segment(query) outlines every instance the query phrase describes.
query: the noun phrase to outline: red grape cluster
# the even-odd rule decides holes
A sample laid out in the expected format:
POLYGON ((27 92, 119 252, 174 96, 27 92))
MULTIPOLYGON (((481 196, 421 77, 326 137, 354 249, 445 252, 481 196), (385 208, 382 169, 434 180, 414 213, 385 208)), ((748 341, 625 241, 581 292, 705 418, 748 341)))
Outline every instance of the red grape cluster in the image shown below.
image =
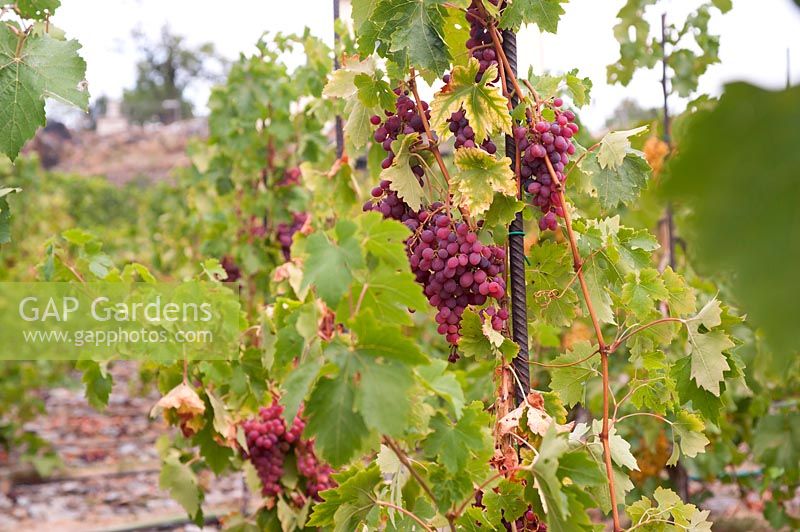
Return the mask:
POLYGON ((486 308, 481 310, 480 315, 484 323, 488 319, 491 325, 494 330, 500 332, 504 329, 506 321, 509 316, 507 309, 494 307, 496 306, 491 305, 486 308))
POLYGON ((371 192, 372 199, 364 203, 363 212, 374 211, 381 213, 383 217, 393 219, 404 223, 413 231, 417 230, 419 223, 417 217, 417 213, 400 198, 398 196, 396 192, 390 190, 390 181, 386 180, 382 180, 378 186, 373 188, 371 192))
MULTIPOLYGON (((486 70, 492 65, 497 65, 498 63, 491 36, 488 29, 483 23, 478 4, 481 0, 472 0, 466 14, 466 18, 470 25, 470 37, 466 42, 466 46, 471 52, 472 57, 478 60, 479 64, 479 71, 476 77, 476 82, 480 80, 486 70)), ((497 5, 498 0, 490 0, 490 4, 497 5)))
MULTIPOLYGON (((381 164, 385 170, 392 165, 395 156, 391 144, 401 134, 425 133, 423 122, 418 112, 417 106, 413 99, 408 96, 408 92, 395 89, 395 93, 398 97, 395 104, 397 112, 385 111, 386 119, 382 123, 381 116, 373 115, 370 120, 373 125, 379 126, 374 133, 374 140, 379 143, 388 154, 381 164)), ((410 168, 419 179, 424 175, 424 168, 418 164, 414 164, 410 168)), ((421 101, 420 104, 425 113, 426 118, 430 120, 430 113, 427 102, 421 101)))
POLYGON ((560 205, 557 191, 544 158, 549 158, 558 181, 563 183, 565 177, 564 170, 569 161, 569 156, 575 153, 576 148, 571 139, 578 130, 574 113, 568 110, 558 110, 564 102, 559 98, 554 98, 555 117, 552 123, 542 119, 529 127, 519 126, 514 128, 513 133, 521 154, 520 174, 523 179, 523 187, 532 197, 533 205, 540 208, 544 214, 539 221, 539 228, 543 231, 548 229, 555 230, 558 226, 557 216, 563 217, 564 213, 560 205))
MULTIPOLYGON (((457 149, 461 147, 476 147, 475 133, 469 123, 464 109, 452 113, 448 119, 449 125, 449 130, 455 135, 455 142, 454 147, 457 149)), ((496 146, 488 136, 480 145, 481 149, 490 154, 495 154, 497 150, 496 146)))
POLYGON ((292 222, 290 223, 283 222, 278 224, 276 228, 277 238, 282 250, 285 260, 290 260, 291 256, 291 246, 293 242, 294 234, 302 228, 308 219, 308 213, 292 213, 292 222))
POLYGON ((423 285, 425 294, 431 304, 439 310, 435 317, 439 331, 451 344, 456 345, 460 339, 460 323, 464 311, 468 305, 483 305, 489 297, 499 301, 505 294, 506 286, 503 277, 505 269, 505 249, 495 246, 488 246, 480 242, 476 233, 464 222, 454 222, 442 209, 442 204, 434 203, 429 210, 423 210, 417 215, 421 228, 408 242, 409 261, 418 282, 423 285))
POLYGON ((301 180, 301 171, 299 167, 291 167, 286 170, 282 179, 278 181, 277 186, 280 187, 285 187, 296 186, 300 184, 301 180))
POLYGON ((313 442, 300 439, 305 425, 300 412, 296 415, 291 426, 287 427, 282 415, 284 409, 276 400, 268 407, 262 407, 257 418, 244 421, 242 425, 245 434, 247 445, 246 455, 255 467, 262 484, 262 494, 266 496, 275 496, 283 491, 280 481, 283 475, 286 456, 292 451, 296 454, 298 471, 305 483, 305 495, 318 499, 318 492, 334 486, 330 466, 319 462, 314 453, 313 442))
POLYGON ((222 258, 221 265, 227 275, 226 282, 236 282, 241 276, 241 272, 239 267, 234 260, 230 255, 226 255, 222 258))

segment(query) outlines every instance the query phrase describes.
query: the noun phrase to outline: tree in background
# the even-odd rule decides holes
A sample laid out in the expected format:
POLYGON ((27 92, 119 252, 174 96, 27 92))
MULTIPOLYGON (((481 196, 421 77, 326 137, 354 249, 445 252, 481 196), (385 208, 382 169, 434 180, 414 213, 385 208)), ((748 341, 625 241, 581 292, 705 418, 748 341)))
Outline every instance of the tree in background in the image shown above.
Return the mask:
POLYGON ((198 46, 190 46, 184 37, 173 33, 166 24, 162 29, 160 38, 157 42, 150 41, 141 31, 135 31, 133 35, 142 58, 137 64, 137 79, 133 89, 125 90, 123 96, 123 112, 132 122, 141 123, 154 120, 166 123, 182 117, 192 117, 193 106, 186 96, 186 90, 192 83, 203 80, 214 81, 221 79, 226 69, 226 62, 216 52, 212 43, 205 43, 198 46))

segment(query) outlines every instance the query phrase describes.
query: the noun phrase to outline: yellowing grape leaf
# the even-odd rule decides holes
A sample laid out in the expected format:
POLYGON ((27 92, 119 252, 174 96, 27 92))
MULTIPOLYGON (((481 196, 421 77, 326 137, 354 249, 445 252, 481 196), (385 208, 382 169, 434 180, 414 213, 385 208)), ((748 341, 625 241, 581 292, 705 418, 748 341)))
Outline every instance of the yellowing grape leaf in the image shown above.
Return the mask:
POLYGON ((479 217, 488 210, 492 203, 495 192, 514 197, 516 193, 516 183, 514 174, 510 167, 511 161, 507 156, 498 160, 490 154, 478 148, 461 148, 455 151, 455 164, 460 171, 453 176, 450 184, 453 191, 453 199, 459 205, 466 207, 473 216, 479 217))
POLYGON ((476 77, 479 71, 479 62, 472 57, 466 66, 457 66, 452 70, 450 83, 434 96, 431 106, 431 126, 442 138, 449 132, 447 120, 451 114, 463 107, 477 140, 482 141, 493 133, 510 131, 511 119, 506 100, 499 86, 490 85, 497 76, 497 67, 490 66, 476 84, 476 77))
POLYGON ((392 165, 381 172, 381 179, 390 181, 390 189, 397 192, 398 196, 413 209, 417 210, 421 207, 423 195, 423 189, 417 177, 411 169, 412 161, 419 159, 419 155, 412 153, 411 148, 419 139, 417 132, 409 135, 399 135, 397 139, 392 142, 392 148, 395 154, 392 165))
POLYGON ((647 130, 649 126, 642 126, 631 130, 615 131, 610 132, 601 139, 600 146, 597 153, 597 160, 601 168, 605 169, 609 167, 613 170, 619 169, 631 147, 629 137, 637 135, 647 130))

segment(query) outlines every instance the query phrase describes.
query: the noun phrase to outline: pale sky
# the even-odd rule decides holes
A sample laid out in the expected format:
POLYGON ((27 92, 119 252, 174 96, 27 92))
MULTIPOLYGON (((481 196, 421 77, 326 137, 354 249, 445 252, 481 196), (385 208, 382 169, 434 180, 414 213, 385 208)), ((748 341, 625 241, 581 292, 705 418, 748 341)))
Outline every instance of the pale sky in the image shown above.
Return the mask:
MULTIPOLYGON (((64 0, 52 21, 83 44, 82 54, 88 64, 87 78, 93 98, 105 94, 115 98, 134 83, 136 55, 130 32, 138 28, 155 38, 165 23, 192 43, 212 42, 221 54, 231 59, 254 50, 253 45, 264 31, 302 32, 305 26, 328 42, 332 41, 332 2, 328 0, 64 0)), ((520 73, 532 65, 537 73, 544 71, 561 72, 577 67, 581 75, 590 77, 594 84, 591 105, 581 111, 581 118, 592 130, 599 130, 620 101, 628 97, 648 108, 662 105, 658 71, 639 72, 628 87, 610 86, 606 83, 606 65, 618 58, 618 45, 612 34, 616 13, 625 0, 570 0, 560 23, 558 35, 541 35, 534 27, 523 29, 518 38, 520 73)), ((725 83, 736 80, 746 80, 767 88, 782 88, 786 78, 786 51, 790 46, 792 81, 796 84, 800 78, 800 11, 791 0, 733 0, 733 9, 724 16, 714 12, 710 29, 721 36, 720 63, 711 67, 701 80, 700 91, 717 95, 725 83)), ((670 0, 665 3, 669 16, 679 18, 699 4, 701 0, 670 0)), ((203 86, 190 95, 201 113, 209 90, 203 86)), ((647 18, 654 24, 665 7, 656 6, 649 10, 647 18)), ((685 103, 676 98, 670 105, 680 109, 685 103)))

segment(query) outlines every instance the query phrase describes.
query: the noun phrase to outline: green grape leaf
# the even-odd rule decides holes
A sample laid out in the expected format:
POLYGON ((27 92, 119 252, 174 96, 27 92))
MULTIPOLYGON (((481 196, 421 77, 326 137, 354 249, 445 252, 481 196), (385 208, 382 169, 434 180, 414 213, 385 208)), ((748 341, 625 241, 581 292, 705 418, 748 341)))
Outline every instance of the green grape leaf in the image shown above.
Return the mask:
MULTIPOLYGON (((682 405, 691 404, 694 409, 702 413, 703 417, 715 423, 718 423, 720 412, 723 406, 723 400, 718 396, 698 386, 691 378, 691 356, 687 356, 679 359, 672 365, 671 370, 672 378, 676 384, 676 389, 682 405)), ((725 388, 724 380, 720 385, 721 393, 725 388)))
POLYGON ((363 417, 366 424, 369 428, 391 436, 400 436, 408 426, 411 407, 410 391, 414 382, 413 376, 409 367, 405 365, 393 362, 380 363, 371 357, 361 357, 356 361, 360 379, 356 395, 356 407, 363 417))
POLYGON ((80 360, 76 362, 76 369, 80 370, 83 374, 81 379, 85 386, 85 396, 90 405, 97 410, 103 410, 107 406, 113 383, 113 377, 108 371, 105 363, 102 364, 92 360, 80 360))
POLYGON ((778 414, 768 414, 760 419, 753 432, 753 452, 760 462, 776 468, 781 468, 794 484, 800 477, 800 413, 795 411, 778 414))
POLYGON ((65 41, 57 40, 47 35, 28 35, 18 51, 19 37, 4 23, 0 28, 0 152, 15 160, 23 144, 34 135, 37 128, 45 125, 45 98, 53 98, 86 111, 88 104, 88 92, 85 79, 86 64, 78 54, 80 44, 74 40, 65 41))
POLYGON ((541 31, 556 34, 560 17, 565 13, 562 4, 568 0, 513 0, 508 2, 499 20, 499 26, 503 29, 510 29, 516 33, 524 24, 536 24, 541 31))
POLYGON ((357 220, 360 233, 363 237, 363 247, 367 252, 384 261, 387 265, 403 269, 407 263, 404 241, 411 235, 408 227, 398 221, 389 219, 384 219, 379 212, 368 212, 359 216, 357 220))
POLYGON ((443 32, 444 38, 451 57, 453 66, 466 66, 471 55, 470 52, 466 46, 466 42, 469 38, 469 25, 465 24, 465 21, 463 12, 455 9, 446 9, 443 32))
POLYGON ((569 478, 573 483, 583 487, 592 487, 605 485, 607 481, 604 468, 584 450, 576 450, 565 453, 559 460, 558 471, 558 477, 564 479, 569 478))
POLYGON ((369 121, 370 117, 380 112, 379 108, 369 108, 363 105, 362 101, 358 98, 350 98, 345 105, 345 115, 348 117, 344 126, 344 131, 348 139, 355 149, 359 149, 367 144, 372 136, 372 127, 369 121))
POLYGON ((456 419, 460 419, 465 403, 464 392, 452 372, 447 371, 448 367, 447 361, 439 360, 433 360, 430 365, 417 368, 417 371, 425 385, 435 393, 444 399, 452 406, 456 419))
POLYGON ((202 496, 202 491, 199 486, 197 477, 189 465, 181 462, 179 452, 173 449, 164 458, 159 478, 159 488, 169 491, 171 497, 179 503, 189 515, 193 517, 199 513, 202 496))
MULTIPOLYGON (((361 301, 359 313, 370 312, 376 316, 381 316, 385 322, 409 326, 414 324, 408 309, 424 309, 428 304, 421 287, 415 280, 413 274, 405 269, 400 271, 383 265, 367 272, 364 282, 354 282, 350 294, 350 299, 357 302, 361 301)), ((345 297, 340 304, 340 312, 349 312, 349 301, 345 297)))
POLYGON ((351 2, 353 26, 357 34, 365 21, 369 20, 375 8, 380 0, 352 0, 351 2))
POLYGON ((420 140, 417 133, 406 135, 399 135, 397 139, 392 142, 392 149, 395 155, 392 164, 381 172, 381 179, 390 181, 390 189, 396 192, 412 209, 417 210, 422 206, 423 190, 418 178, 411 169, 412 161, 416 161, 421 157, 411 151, 411 147, 420 140))
POLYGON ((292 423, 301 405, 316 379, 322 366, 321 360, 316 359, 312 359, 304 362, 299 365, 292 371, 287 376, 282 385, 283 393, 280 398, 280 402, 284 407, 283 418, 288 423, 292 423))
POLYGON ((398 12, 394 17, 399 23, 391 38, 391 51, 395 52, 400 51, 407 53, 411 64, 438 75, 447 70, 450 65, 450 56, 444 38, 444 9, 442 5, 442 0, 409 0, 400 2, 392 2, 398 12))
POLYGON ((603 169, 598 161, 598 155, 593 152, 588 154, 579 165, 582 171, 590 177, 590 182, 594 192, 598 199, 601 207, 605 210, 615 209, 619 204, 628 204, 635 200, 639 193, 646 185, 651 169, 646 160, 638 152, 632 151, 626 154, 620 166, 614 171, 610 165, 603 169))
MULTIPOLYGON (((53 15, 55 11, 61 4, 61 0, 16 0, 16 6, 19 13, 23 18, 37 20, 44 20, 53 15)), ((3 2, 1 4, 12 3, 14 2, 3 2)))
POLYGON ((712 4, 720 10, 723 14, 726 13, 732 9, 732 0, 711 0, 712 4))
POLYGON ((528 74, 528 78, 531 84, 539 96, 543 100, 548 100, 556 96, 559 92, 560 85, 564 80, 564 76, 557 76, 549 74, 545 74, 537 75, 533 74, 532 66, 528 74))
POLYGON ((647 268, 636 272, 632 272, 627 275, 622 288, 621 299, 623 304, 633 312, 634 316, 641 320, 645 318, 654 311, 656 302, 667 299, 669 294, 657 270, 653 268, 647 268))
POLYGON ((686 456, 692 458, 704 451, 705 447, 710 443, 707 437, 703 433, 705 426, 702 420, 697 416, 685 410, 679 410, 676 414, 676 419, 672 423, 672 429, 679 442, 679 445, 673 445, 673 451, 666 464, 671 466, 677 464, 681 452, 686 456), (680 453, 678 451, 678 447, 680 447, 680 453))
POLYGON ((709 110, 697 111, 687 119, 685 132, 678 140, 681 148, 669 162, 667 180, 664 187, 669 197, 691 208, 687 223, 694 238, 690 243, 698 271, 715 274, 731 273, 730 284, 734 297, 747 312, 749 322, 762 329, 775 357, 775 364, 784 368, 796 360, 795 354, 800 348, 800 337, 797 333, 797 305, 800 295, 796 264, 800 262, 800 222, 792 198, 800 198, 800 182, 797 178, 797 170, 800 166, 800 130, 797 126, 800 121, 800 86, 780 91, 768 91, 743 83, 728 84, 717 106, 709 110), (753 102, 758 102, 758 112, 741 114, 753 102), (741 213, 758 213, 758 223, 741 213), (762 162, 773 155, 767 173, 762 162), (777 245, 776 237, 764 235, 766 230, 769 235, 785 235, 777 245), (753 183, 759 184, 751 190, 747 186, 753 183), (745 145, 746 149, 730 149, 745 145))
POLYGON ((525 206, 524 202, 520 201, 514 196, 510 196, 500 193, 495 193, 491 204, 484 217, 485 223, 485 227, 492 228, 499 225, 506 226, 515 218, 517 212, 520 212, 525 206))
POLYGON ((380 323, 369 313, 362 313, 349 323, 358 340, 356 345, 359 352, 375 358, 382 358, 399 362, 403 364, 412 365, 427 364, 430 359, 420 351, 417 343, 407 336, 403 334, 400 328, 384 321, 380 323))
POLYGON ((703 333, 698 329, 702 324, 707 330, 721 325, 721 308, 718 300, 712 298, 700 311, 695 317, 686 320, 687 336, 691 352, 691 378, 697 382, 698 386, 707 390, 717 396, 721 393, 720 384, 724 379, 724 372, 731 369, 723 352, 736 346, 734 342, 722 331, 716 330, 703 333))
POLYGON ((491 424, 491 418, 484 410, 481 402, 475 401, 464 409, 462 417, 455 423, 451 422, 448 418, 441 414, 437 414, 430 422, 430 426, 433 431, 423 442, 423 448, 427 456, 437 457, 439 462, 451 473, 456 473, 462 470, 466 465, 471 452, 478 452, 484 450, 490 437, 486 428, 491 424))
POLYGON ((638 529, 658 531, 675 529, 697 532, 712 532, 711 524, 707 519, 709 510, 701 511, 693 504, 684 503, 677 494, 670 490, 658 487, 654 491, 654 499, 658 505, 654 507, 651 501, 645 497, 627 507, 625 512, 638 529), (670 528, 665 527, 664 523, 669 516, 673 519, 670 528))
POLYGON ((309 236, 306 241, 306 249, 305 270, 301 287, 314 286, 320 297, 331 307, 335 307, 341 298, 347 291, 352 279, 352 271, 362 265, 363 261, 361 249, 358 242, 351 234, 347 234, 347 226, 354 223, 346 221, 341 221, 337 224, 338 242, 332 241, 329 236, 322 232, 317 232, 309 236))
POLYGON ((637 135, 648 130, 648 126, 642 126, 635 129, 609 132, 601 139, 599 148, 597 152, 597 161, 602 169, 610 168, 612 170, 617 170, 622 164, 627 155, 631 149, 629 138, 637 135))
POLYGON ((354 84, 357 89, 358 96, 365 108, 372 109, 376 108, 391 109, 394 107, 396 97, 388 83, 382 78, 382 74, 379 76, 361 73, 356 75, 354 79, 354 84))
POLYGON ((453 200, 459 205, 466 207, 472 216, 480 217, 490 208, 496 192, 516 200, 516 183, 514 173, 510 168, 511 160, 507 157, 497 159, 490 154, 478 148, 469 148, 463 147, 455 151, 455 163, 459 171, 453 175, 450 184, 454 191, 453 200))
POLYGON ((680 316, 693 314, 696 310, 696 298, 694 289, 687 284, 683 276, 674 272, 671 267, 667 266, 661 275, 665 287, 668 293, 667 301, 671 314, 680 316))
POLYGON ((571 254, 567 246, 551 241, 543 241, 530 249, 529 265, 526 270, 527 280, 527 289, 529 301, 537 303, 531 307, 536 318, 556 327, 569 326, 575 317, 578 303, 578 297, 573 288, 569 285, 573 275, 573 266, 571 254))
POLYGON ((11 241, 11 223, 12 217, 10 208, 6 196, 12 193, 17 193, 22 190, 18 188, 0 188, 0 244, 5 244, 11 241))
POLYGON ((511 128, 511 118, 507 105, 507 101, 503 95, 500 87, 491 84, 497 75, 497 66, 490 66, 476 84, 475 80, 479 70, 479 62, 472 57, 466 66, 457 66, 452 70, 450 83, 435 95, 430 107, 431 111, 430 126, 444 139, 449 133, 447 119, 455 112, 463 107, 470 125, 475 134, 475 139, 481 141, 496 132, 508 132, 511 128))
MULTIPOLYGON (((625 467, 629 469, 639 471, 639 467, 635 458, 631 452, 631 447, 630 443, 617 433, 616 428, 612 426, 609 430, 609 443, 611 450, 612 461, 621 467, 625 467)), ((592 424, 592 432, 597 436, 597 440, 592 446, 600 447, 599 435, 602 429, 602 420, 595 419, 592 424)), ((603 453, 601 448, 600 453, 603 453)))
POLYGON ((316 447, 321 457, 335 467, 343 466, 359 451, 369 433, 362 417, 355 410, 355 391, 346 375, 341 375, 333 378, 323 377, 319 379, 306 403, 304 412, 308 420, 305 431, 310 436, 314 435, 316 447))
POLYGON ((458 346, 460 353, 466 357, 474 357, 480 360, 485 359, 493 354, 501 353, 507 361, 517 354, 517 349, 516 344, 508 338, 503 338, 501 343, 498 346, 498 339, 495 335, 488 336, 480 317, 477 312, 467 309, 462 316, 461 329, 461 339, 458 346))
MULTIPOLYGON (((551 379, 549 386, 552 391, 556 392, 567 406, 571 407, 583 400, 585 387, 588 380, 597 374, 597 367, 600 357, 592 357, 587 360, 578 364, 559 368, 553 367, 549 368, 551 379)), ((590 356, 597 349, 585 340, 575 344, 568 352, 558 356, 548 363, 554 365, 571 364, 590 356)))
POLYGON ((482 499, 482 503, 485 507, 486 514, 491 522, 499 523, 503 518, 510 523, 521 517, 528 507, 528 503, 524 501, 523 490, 523 486, 519 483, 503 479, 496 487, 485 492, 482 499))
POLYGON ((323 500, 313 506, 313 511, 306 526, 311 527, 332 527, 336 524, 336 530, 358 530, 360 522, 365 519, 368 513, 374 505, 374 490, 382 481, 380 470, 376 464, 372 464, 369 468, 363 469, 359 466, 355 466, 338 475, 334 475, 334 479, 338 482, 338 487, 321 492, 320 496, 323 500), (349 510, 339 513, 343 507, 349 510))
POLYGON ((587 77, 581 78, 578 75, 578 69, 574 69, 566 74, 566 81, 567 87, 572 97, 573 101, 578 107, 582 107, 590 102, 590 94, 592 87, 591 79, 587 77))
POLYGON ((533 465, 532 473, 538 484, 538 491, 543 505, 547 510, 546 515, 548 528, 563 529, 569 514, 568 500, 563 488, 561 481, 557 475, 560 458, 567 452, 569 445, 565 435, 558 435, 555 427, 551 426, 545 434, 539 449, 539 454, 533 465))

